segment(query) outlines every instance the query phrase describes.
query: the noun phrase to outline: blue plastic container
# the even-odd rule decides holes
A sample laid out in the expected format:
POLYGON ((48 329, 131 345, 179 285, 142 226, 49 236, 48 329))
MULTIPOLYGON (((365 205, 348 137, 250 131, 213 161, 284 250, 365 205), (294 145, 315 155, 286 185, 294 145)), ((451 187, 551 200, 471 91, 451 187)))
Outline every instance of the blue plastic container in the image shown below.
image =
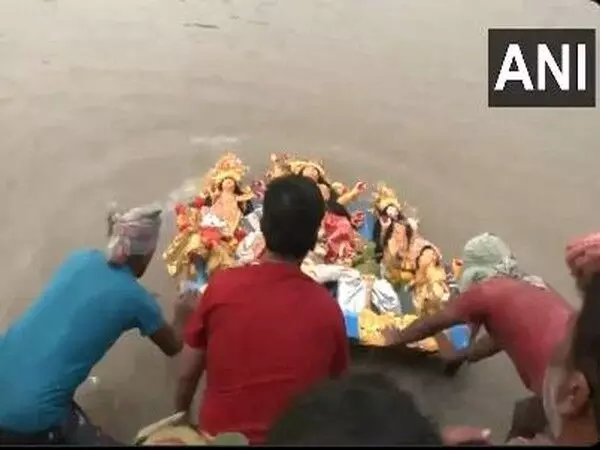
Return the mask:
POLYGON ((466 325, 457 325, 445 331, 445 333, 449 340, 455 350, 462 350, 468 347, 470 342, 470 328, 466 325))
POLYGON ((370 210, 370 205, 366 202, 360 202, 349 205, 348 210, 351 213, 362 211, 365 215, 364 221, 362 225, 358 228, 360 234, 366 241, 371 241, 373 237, 373 231, 374 225, 376 220, 374 214, 370 210))
POLYGON ((346 334, 348 338, 359 339, 359 325, 358 316, 345 310, 344 317, 346 329, 346 334))

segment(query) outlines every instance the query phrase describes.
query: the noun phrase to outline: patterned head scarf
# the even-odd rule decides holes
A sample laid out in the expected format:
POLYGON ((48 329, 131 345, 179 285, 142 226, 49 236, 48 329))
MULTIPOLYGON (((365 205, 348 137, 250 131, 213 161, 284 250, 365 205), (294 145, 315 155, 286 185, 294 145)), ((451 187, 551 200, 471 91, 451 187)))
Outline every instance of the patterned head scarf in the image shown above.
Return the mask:
POLYGON ((492 277, 502 276, 525 281, 540 288, 547 289, 546 285, 540 277, 529 275, 519 269, 517 261, 508 245, 496 235, 487 232, 474 237, 467 242, 463 250, 463 271, 458 281, 459 288, 461 292, 465 291, 475 282, 480 282, 492 277))
POLYGON ((126 263, 127 259, 131 256, 136 255, 146 255, 151 254, 155 250, 158 240, 161 223, 161 218, 162 208, 158 205, 155 204, 134 208, 121 213, 113 211, 110 212, 108 217, 109 233, 109 240, 107 248, 107 258, 112 263, 121 265, 126 263))
POLYGON ((566 263, 574 277, 581 281, 585 282, 597 273, 600 273, 600 232, 596 232, 572 240, 566 247, 565 257, 566 263))

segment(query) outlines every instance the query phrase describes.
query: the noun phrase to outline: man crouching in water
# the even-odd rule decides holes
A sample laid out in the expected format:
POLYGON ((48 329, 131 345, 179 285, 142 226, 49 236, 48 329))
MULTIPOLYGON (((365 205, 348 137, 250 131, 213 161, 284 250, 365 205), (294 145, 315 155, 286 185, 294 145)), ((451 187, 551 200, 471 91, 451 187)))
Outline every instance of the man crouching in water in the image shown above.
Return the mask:
POLYGON ((474 327, 472 343, 467 349, 453 356, 453 362, 476 362, 505 351, 515 366, 525 387, 534 395, 519 403, 514 415, 522 408, 525 412, 522 421, 515 421, 508 437, 532 437, 546 426, 541 399, 544 377, 555 348, 566 337, 568 324, 573 312, 572 307, 557 293, 546 285, 540 278, 528 275, 519 270, 517 263, 509 247, 499 238, 493 234, 485 233, 471 239, 465 246, 463 253, 463 272, 459 280, 460 295, 452 301, 439 313, 419 319, 403 330, 389 329, 385 331, 387 341, 391 344, 403 345, 419 341, 458 324, 470 324, 474 327), (487 333, 483 338, 475 339, 482 325, 487 333))
MULTIPOLYGON (((143 336, 148 336, 167 356, 174 356, 181 350, 182 344, 173 327, 167 324, 155 299, 137 280, 145 273, 155 251, 161 225, 160 208, 142 206, 121 214, 111 214, 109 221, 109 241, 107 254, 97 250, 82 250, 74 252, 57 270, 40 295, 29 308, 0 338, 0 445, 37 444, 113 444, 109 438, 103 438, 99 430, 85 432, 78 427, 73 400, 76 389, 86 380, 93 367, 107 352, 123 333, 137 327, 143 336), (96 442, 84 442, 90 438, 96 442)), ((185 317, 177 317, 175 322, 182 322, 185 317)), ((176 316, 182 316, 184 311, 180 308, 176 316)))

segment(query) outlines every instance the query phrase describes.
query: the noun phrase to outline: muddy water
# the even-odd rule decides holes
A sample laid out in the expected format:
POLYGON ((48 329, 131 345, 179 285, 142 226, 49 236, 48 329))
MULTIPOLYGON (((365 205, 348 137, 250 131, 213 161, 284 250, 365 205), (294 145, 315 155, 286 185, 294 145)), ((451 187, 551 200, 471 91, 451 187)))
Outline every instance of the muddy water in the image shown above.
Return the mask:
MULTIPOLYGON (((450 255, 473 233, 485 230, 498 232, 510 241, 525 265, 544 275, 569 297, 574 297, 560 257, 567 236, 599 227, 598 110, 491 110, 487 108, 487 28, 529 26, 596 27, 600 12, 584 0, 506 0, 502 1, 330 0, 211 0, 0 0, 0 198, 3 216, 0 246, 3 254, 0 317, 3 327, 24 310, 61 258, 74 247, 103 245, 105 206, 113 200, 126 204, 163 200, 187 178, 200 175, 224 148, 234 148, 257 172, 264 168, 268 152, 285 149, 323 157, 334 176, 350 182, 356 179, 392 181, 406 198, 419 206, 425 229, 450 255)), ((171 412, 172 368, 150 345, 133 334, 122 340, 94 372, 100 381, 81 395, 92 416, 117 436, 128 439, 137 428, 171 412)), ((443 422, 491 425, 498 436, 506 429, 511 402, 523 392, 506 358, 499 357, 470 369, 451 382, 430 374, 386 365, 418 393, 426 409, 443 422)), ((166 311, 174 291, 158 261, 143 281, 160 294, 166 311)))

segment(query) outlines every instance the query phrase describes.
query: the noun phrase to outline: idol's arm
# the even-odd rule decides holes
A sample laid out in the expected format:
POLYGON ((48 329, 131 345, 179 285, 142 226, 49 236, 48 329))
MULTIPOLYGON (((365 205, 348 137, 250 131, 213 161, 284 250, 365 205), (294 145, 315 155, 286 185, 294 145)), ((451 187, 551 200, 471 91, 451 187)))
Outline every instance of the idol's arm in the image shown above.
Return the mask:
POLYGON ((346 206, 357 199, 360 194, 360 191, 355 188, 354 188, 343 194, 338 197, 337 202, 338 203, 343 206, 346 206))

